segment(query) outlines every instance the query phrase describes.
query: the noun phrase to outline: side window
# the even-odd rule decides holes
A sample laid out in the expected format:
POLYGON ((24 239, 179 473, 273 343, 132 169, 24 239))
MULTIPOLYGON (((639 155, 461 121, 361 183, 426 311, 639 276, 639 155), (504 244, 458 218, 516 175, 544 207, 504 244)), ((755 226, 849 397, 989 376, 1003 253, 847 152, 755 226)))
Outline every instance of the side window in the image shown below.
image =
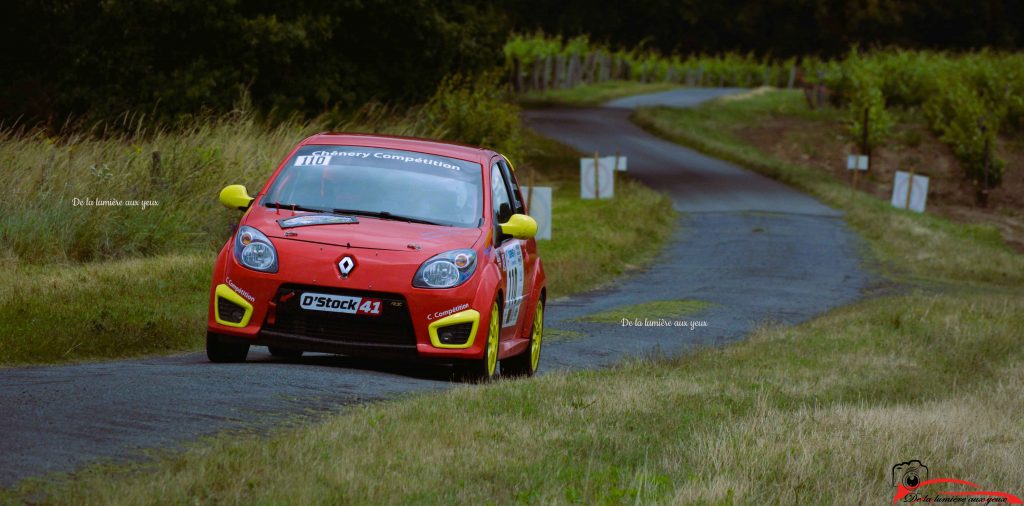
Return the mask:
POLYGON ((493 209, 496 219, 499 223, 505 222, 513 213, 512 202, 500 168, 496 162, 491 169, 491 196, 493 209))
POLYGON ((502 169, 503 174, 508 182, 511 190, 512 207, 514 214, 526 214, 525 207, 521 194, 520 188, 510 165, 504 160, 500 160, 499 163, 502 169))

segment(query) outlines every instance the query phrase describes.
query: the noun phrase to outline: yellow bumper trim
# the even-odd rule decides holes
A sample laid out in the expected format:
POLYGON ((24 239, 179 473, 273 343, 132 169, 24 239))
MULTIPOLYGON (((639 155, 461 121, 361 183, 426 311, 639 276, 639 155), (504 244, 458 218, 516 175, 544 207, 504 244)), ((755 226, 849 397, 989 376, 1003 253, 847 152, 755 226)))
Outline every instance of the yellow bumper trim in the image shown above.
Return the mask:
POLYGON ((471 309, 467 309, 432 322, 429 325, 428 329, 431 342, 434 347, 444 349, 466 349, 473 345, 479 325, 480 315, 478 311, 471 309), (462 344, 445 344, 440 342, 438 335, 439 328, 461 323, 472 323, 470 335, 466 343, 462 344))
POLYGON ((239 328, 247 326, 251 318, 253 311, 253 306, 239 294, 225 284, 219 284, 215 290, 214 313, 215 321, 219 324, 226 326, 239 328), (244 313, 241 321, 237 323, 222 320, 220 317, 216 298, 223 298, 244 308, 244 313))

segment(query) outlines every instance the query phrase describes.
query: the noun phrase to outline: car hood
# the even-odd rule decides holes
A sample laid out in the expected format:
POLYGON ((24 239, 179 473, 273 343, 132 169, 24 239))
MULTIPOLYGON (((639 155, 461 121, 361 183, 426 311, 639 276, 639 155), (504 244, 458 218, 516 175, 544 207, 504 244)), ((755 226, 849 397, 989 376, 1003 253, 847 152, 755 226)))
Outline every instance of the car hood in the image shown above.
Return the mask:
POLYGON ((253 206, 243 224, 259 229, 268 237, 366 249, 400 251, 426 251, 430 252, 472 247, 482 234, 481 229, 430 225, 360 216, 356 216, 358 221, 354 223, 337 223, 286 227, 279 221, 298 216, 311 216, 319 213, 292 212, 285 210, 279 210, 253 206))

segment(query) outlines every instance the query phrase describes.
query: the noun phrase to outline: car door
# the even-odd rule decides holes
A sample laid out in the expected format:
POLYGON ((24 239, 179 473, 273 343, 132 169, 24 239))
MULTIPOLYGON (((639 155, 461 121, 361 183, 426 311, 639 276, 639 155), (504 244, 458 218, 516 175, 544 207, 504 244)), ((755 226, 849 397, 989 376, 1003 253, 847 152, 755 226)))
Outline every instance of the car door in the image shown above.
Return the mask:
POLYGON ((496 225, 495 240, 503 277, 502 284, 503 295, 501 333, 504 338, 517 336, 523 316, 528 311, 523 307, 532 292, 533 260, 536 254, 535 244, 533 240, 519 240, 501 233, 497 224, 507 221, 512 214, 525 214, 525 207, 516 181, 506 161, 499 158, 492 163, 491 172, 491 184, 492 206, 496 225))

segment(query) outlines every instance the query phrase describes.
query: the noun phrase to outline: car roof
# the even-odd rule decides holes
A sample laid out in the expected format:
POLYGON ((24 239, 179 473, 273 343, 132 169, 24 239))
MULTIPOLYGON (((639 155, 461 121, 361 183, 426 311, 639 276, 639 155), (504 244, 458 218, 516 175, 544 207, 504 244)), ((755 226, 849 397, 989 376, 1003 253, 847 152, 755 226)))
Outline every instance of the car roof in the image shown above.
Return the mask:
POLYGON ((403 150, 443 156, 470 161, 488 161, 493 156, 498 154, 494 151, 473 146, 412 137, 330 132, 322 132, 311 136, 303 140, 299 145, 323 145, 356 146, 403 150))

